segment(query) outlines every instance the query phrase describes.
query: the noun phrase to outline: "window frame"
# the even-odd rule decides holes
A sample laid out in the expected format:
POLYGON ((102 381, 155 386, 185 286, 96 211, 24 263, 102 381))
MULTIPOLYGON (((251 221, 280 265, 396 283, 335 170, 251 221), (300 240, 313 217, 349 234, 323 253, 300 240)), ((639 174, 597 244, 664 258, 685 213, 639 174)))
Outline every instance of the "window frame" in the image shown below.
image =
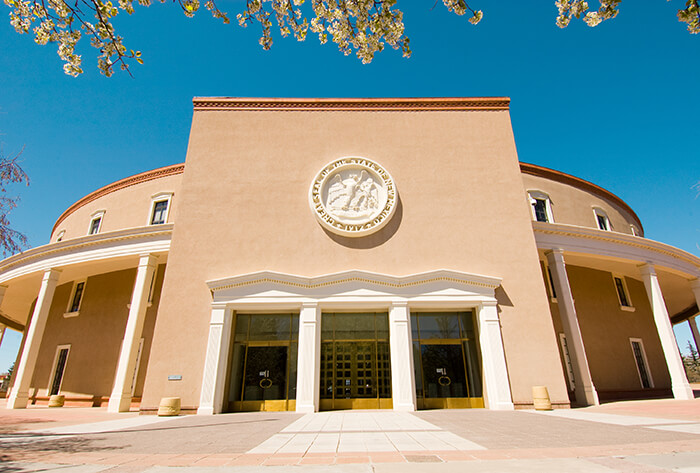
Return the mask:
POLYGON ((540 222, 542 221, 537 219, 537 215, 535 207, 538 200, 544 201, 545 205, 545 213, 548 221, 542 223, 555 223, 552 210, 551 198, 548 194, 542 191, 536 190, 528 190, 528 200, 530 205, 532 220, 540 222))
POLYGON ((76 317, 79 316, 80 310, 85 296, 86 284, 87 279, 74 280, 67 306, 66 311, 63 315, 64 318, 76 317), (72 311, 73 304, 78 285, 82 283, 83 285, 82 290, 80 296, 77 307, 77 310, 72 311))
POLYGON ((104 216, 106 212, 105 210, 99 210, 91 214, 90 222, 88 228, 87 235, 95 235, 101 232, 104 221, 104 216), (99 219, 99 222, 96 231, 92 232, 93 222, 99 219))
POLYGON ((629 339, 633 357, 634 362, 642 389, 653 389, 655 385, 646 353, 644 346, 643 340, 639 338, 630 337, 629 339), (634 352, 634 343, 639 343, 642 359, 644 363, 649 383, 649 387, 644 387, 642 378, 638 363, 637 362, 637 358, 634 352))
POLYGON ((57 394, 60 394, 63 382, 65 378, 66 369, 71 349, 71 344, 57 345, 52 366, 49 376, 49 381, 47 385, 47 396, 51 396, 51 392, 53 384, 55 379, 59 356, 62 350, 67 349, 68 351, 64 365, 60 383, 57 394))
POLYGON ((611 223, 608 215, 606 211, 598 207, 594 207, 592 208, 594 215, 596 228, 603 231, 613 231, 611 223), (604 218, 605 228, 601 228, 600 218, 604 218))
POLYGON ((62 241, 64 236, 65 236, 66 230, 61 230, 57 235, 55 242, 59 242, 62 241))
POLYGON ((149 226, 154 225, 158 225, 167 224, 168 222, 170 212, 172 203, 172 198, 175 192, 168 191, 164 192, 160 192, 151 196, 150 213, 149 211, 147 225, 149 226), (162 223, 153 223, 154 215, 156 204, 160 202, 167 202, 164 220, 162 223))
POLYGON ((613 285, 620 309, 624 311, 633 312, 636 310, 631 299, 630 292, 627 285, 625 276, 621 274, 617 273, 611 273, 613 285), (627 305, 623 305, 616 279, 619 279, 621 282, 625 297, 627 301, 627 305))

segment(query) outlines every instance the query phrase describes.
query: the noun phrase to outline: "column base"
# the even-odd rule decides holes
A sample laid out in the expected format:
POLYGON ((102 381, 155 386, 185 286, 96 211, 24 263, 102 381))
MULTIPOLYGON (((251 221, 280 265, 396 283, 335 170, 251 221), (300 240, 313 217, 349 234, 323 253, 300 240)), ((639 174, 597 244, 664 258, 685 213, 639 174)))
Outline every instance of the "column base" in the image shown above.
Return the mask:
POLYGON ((674 399, 683 400, 694 400, 694 394, 692 389, 689 384, 684 384, 672 386, 672 390, 674 399))
POLYGON ((600 405, 599 398, 597 392, 593 386, 585 386, 581 389, 575 391, 576 399, 577 404, 585 406, 593 406, 600 405))
POLYGON ((109 400, 108 405, 107 411, 111 413, 125 412, 129 411, 131 407, 131 403, 132 399, 130 395, 127 397, 123 397, 111 396, 109 400))
POLYGON ((317 407, 312 404, 301 404, 297 399, 295 412, 307 414, 308 413, 313 413, 317 412, 317 407))
POLYGON ((22 409, 26 408, 29 400, 28 393, 21 393, 23 392, 18 393, 12 392, 8 398, 6 408, 9 409, 22 409))
POLYGON ((413 412, 417 410, 415 405, 411 403, 394 403, 393 406, 393 411, 409 412, 413 412))
POLYGON ((209 406, 200 406, 197 410, 197 415, 214 415, 214 411, 213 407, 209 406))
POLYGON ((488 408, 490 410, 515 410, 514 405, 512 402, 508 401, 500 401, 502 402, 489 403, 488 408))

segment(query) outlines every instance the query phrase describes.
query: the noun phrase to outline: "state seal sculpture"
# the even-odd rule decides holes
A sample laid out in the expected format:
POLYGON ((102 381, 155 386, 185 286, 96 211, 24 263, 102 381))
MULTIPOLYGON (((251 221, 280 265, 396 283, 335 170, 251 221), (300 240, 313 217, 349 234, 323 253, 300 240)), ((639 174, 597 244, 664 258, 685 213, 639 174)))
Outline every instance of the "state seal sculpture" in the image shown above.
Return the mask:
POLYGON ((309 193, 309 201, 312 211, 323 227, 332 232, 343 236, 358 237, 371 234, 381 229, 393 216, 396 206, 396 187, 391 176, 382 166, 371 160, 360 157, 345 157, 333 161, 321 169, 313 181, 309 193))

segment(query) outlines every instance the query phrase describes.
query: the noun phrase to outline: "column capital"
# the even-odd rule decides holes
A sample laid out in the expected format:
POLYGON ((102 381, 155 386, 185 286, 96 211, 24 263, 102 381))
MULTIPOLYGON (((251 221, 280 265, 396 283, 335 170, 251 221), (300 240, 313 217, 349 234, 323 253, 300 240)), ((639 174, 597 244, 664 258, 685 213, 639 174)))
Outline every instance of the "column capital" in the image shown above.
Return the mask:
POLYGON ((642 276, 649 276, 656 275, 656 273, 654 265, 650 262, 647 262, 642 264, 638 265, 638 268, 642 276))
POLYGON ((301 309, 317 309, 319 305, 319 303, 316 299, 312 301, 305 301, 301 303, 301 309))
POLYGON ((62 272, 62 270, 60 269, 54 268, 50 268, 46 270, 45 271, 42 278, 43 281, 53 280, 57 280, 62 272))
POLYGON ((691 289, 694 291, 696 290, 700 290, 700 278, 696 278, 689 281, 691 289))
POLYGON ((139 257, 139 262, 138 267, 151 266, 157 266, 157 264, 158 256, 155 255, 151 253, 146 253, 144 254, 140 254, 139 257))
POLYGON ((554 262, 564 264, 564 253, 563 249, 559 248, 554 248, 545 252, 545 255, 550 262, 554 262))
POLYGON ((396 301, 392 301, 391 304, 391 308, 407 308, 408 306, 408 301, 406 300, 400 300, 396 301))

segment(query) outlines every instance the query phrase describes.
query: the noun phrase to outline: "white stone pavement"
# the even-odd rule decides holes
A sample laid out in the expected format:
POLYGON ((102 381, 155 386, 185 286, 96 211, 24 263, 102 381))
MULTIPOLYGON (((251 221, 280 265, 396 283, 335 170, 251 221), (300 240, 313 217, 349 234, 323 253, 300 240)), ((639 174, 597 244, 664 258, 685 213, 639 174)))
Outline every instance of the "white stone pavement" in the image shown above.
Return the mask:
POLYGON ((544 411, 531 411, 539 414, 570 419, 581 420, 624 426, 637 426, 660 430, 694 434, 700 434, 700 422, 687 420, 657 418, 653 417, 634 416, 610 414, 595 412, 591 412, 584 409, 580 410, 571 409, 567 410, 561 409, 562 410, 544 411))
POLYGON ((263 454, 286 453, 334 453, 357 452, 397 452, 479 450, 485 450, 483 446, 444 430, 409 413, 385 411, 332 411, 305 415, 247 453, 263 454))

